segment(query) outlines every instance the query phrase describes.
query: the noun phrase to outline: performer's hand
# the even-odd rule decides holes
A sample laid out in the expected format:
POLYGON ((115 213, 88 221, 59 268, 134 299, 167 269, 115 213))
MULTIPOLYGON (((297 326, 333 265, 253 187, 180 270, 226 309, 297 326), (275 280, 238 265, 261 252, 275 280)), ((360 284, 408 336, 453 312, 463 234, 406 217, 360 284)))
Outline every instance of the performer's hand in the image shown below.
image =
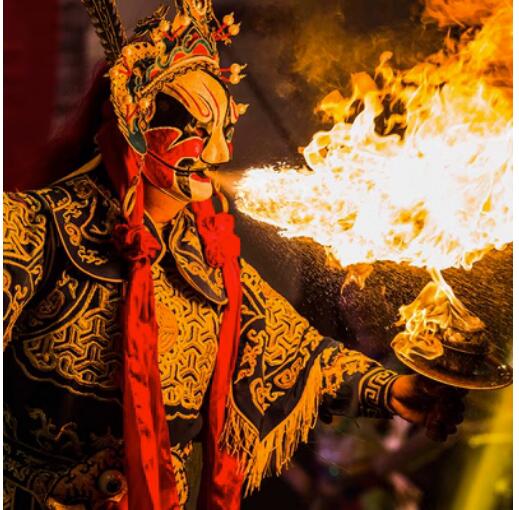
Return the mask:
POLYGON ((437 383, 418 375, 402 375, 395 380, 391 388, 389 398, 389 405, 393 411, 407 421, 425 426, 427 437, 437 441, 445 441, 448 435, 455 433, 459 424, 463 421, 464 404, 462 400, 468 391, 437 383))

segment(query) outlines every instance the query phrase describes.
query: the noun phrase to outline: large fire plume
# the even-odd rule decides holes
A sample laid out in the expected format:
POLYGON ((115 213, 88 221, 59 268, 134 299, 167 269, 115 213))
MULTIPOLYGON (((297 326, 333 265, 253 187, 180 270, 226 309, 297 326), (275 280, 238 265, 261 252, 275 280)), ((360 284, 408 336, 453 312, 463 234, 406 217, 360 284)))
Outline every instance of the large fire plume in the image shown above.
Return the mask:
POLYGON ((508 0, 426 0, 423 18, 425 22, 433 21, 447 30, 443 48, 410 69, 398 70, 391 65, 392 53, 384 51, 373 74, 361 73, 351 75, 352 93, 346 97, 339 90, 328 94, 317 109, 335 122, 330 130, 317 132, 303 151, 308 168, 259 168, 249 170, 239 184, 238 207, 255 219, 275 225, 284 236, 310 238, 325 247, 331 259, 346 267, 358 264, 366 276, 365 264, 379 260, 390 260, 428 268, 434 276, 433 287, 422 293, 412 307, 402 307, 401 314, 407 325, 409 342, 417 343, 423 336, 415 332, 430 325, 428 311, 433 303, 448 301, 450 307, 443 307, 446 316, 456 316, 457 329, 472 332, 483 324, 465 310, 461 322, 455 312, 460 305, 441 276, 441 269, 456 267, 468 269, 489 251, 512 241, 512 2, 508 0))

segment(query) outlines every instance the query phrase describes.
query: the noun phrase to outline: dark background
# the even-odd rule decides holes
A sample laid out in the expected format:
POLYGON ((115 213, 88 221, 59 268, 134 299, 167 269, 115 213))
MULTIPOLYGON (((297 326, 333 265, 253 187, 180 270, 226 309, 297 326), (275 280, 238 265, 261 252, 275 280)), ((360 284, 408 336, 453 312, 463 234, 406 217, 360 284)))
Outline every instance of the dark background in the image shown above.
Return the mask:
MULTIPOLYGON (((251 104, 248 112, 240 121, 235 137, 235 157, 223 179, 226 189, 232 196, 234 183, 245 168, 280 162, 299 163, 298 147, 306 145, 314 132, 324 125, 313 109, 320 98, 335 88, 348 92, 350 72, 372 71, 382 51, 392 50, 397 66, 410 67, 441 46, 443 35, 436 27, 420 23, 421 4, 406 0, 325 0, 241 1, 221 0, 214 7, 220 16, 233 10, 243 29, 233 45, 222 50, 224 63, 247 63, 247 79, 232 90, 238 101, 251 104)), ((319 509, 486 510, 511 508, 512 494, 511 465, 511 389, 492 393, 471 393, 468 398, 466 420, 459 434, 443 445, 430 442, 419 430, 398 419, 386 423, 369 420, 336 419, 331 426, 319 425, 308 446, 299 449, 294 465, 281 478, 266 481, 261 491, 244 501, 243 509, 319 509)), ((90 82, 94 66, 104 56, 79 0, 46 0, 38 2, 4 1, 4 189, 23 189, 38 181, 31 170, 49 138, 58 135, 90 82)), ((377 358, 391 367, 402 369, 391 354, 386 335, 397 306, 413 300, 427 279, 425 273, 390 264, 377 264, 372 283, 363 294, 354 289, 340 295, 344 272, 326 266, 323 251, 306 243, 279 239, 274 230, 237 215, 244 254, 260 271, 263 276, 321 331, 377 358), (382 300, 377 290, 382 284, 390 290, 382 300)), ((478 286, 507 301, 495 314, 500 334, 511 341, 511 248, 476 266, 470 277, 451 271, 452 280, 461 283, 454 289, 469 300, 478 286)), ((118 3, 129 34, 137 20, 149 14, 158 1, 124 0, 118 3)))

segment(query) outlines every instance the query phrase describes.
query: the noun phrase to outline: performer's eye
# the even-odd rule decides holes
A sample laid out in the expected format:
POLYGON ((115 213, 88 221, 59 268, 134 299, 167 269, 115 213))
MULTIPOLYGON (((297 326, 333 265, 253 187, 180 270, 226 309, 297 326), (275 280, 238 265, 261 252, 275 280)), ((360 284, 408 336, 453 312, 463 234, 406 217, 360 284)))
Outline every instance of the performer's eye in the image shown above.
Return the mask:
POLYGON ((155 113, 149 125, 151 128, 166 127, 176 127, 182 130, 192 121, 193 117, 179 101, 168 95, 163 93, 158 93, 155 99, 155 113))
POLYGON ((165 113, 170 111, 171 108, 169 103, 166 101, 162 99, 157 101, 157 108, 161 113, 165 113))

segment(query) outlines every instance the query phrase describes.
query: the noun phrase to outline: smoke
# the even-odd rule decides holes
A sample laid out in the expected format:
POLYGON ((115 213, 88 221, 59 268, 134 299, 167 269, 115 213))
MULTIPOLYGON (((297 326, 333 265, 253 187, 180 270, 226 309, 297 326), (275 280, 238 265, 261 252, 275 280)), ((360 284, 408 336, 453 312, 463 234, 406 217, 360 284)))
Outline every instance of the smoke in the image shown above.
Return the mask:
POLYGON ((295 5, 295 16, 297 20, 297 29, 289 37, 291 58, 290 69, 300 80, 323 95, 334 89, 350 92, 349 78, 351 73, 373 70, 377 65, 380 54, 387 50, 393 51, 395 64, 400 67, 411 67, 442 46, 442 34, 433 26, 420 23, 420 5, 415 1, 407 1, 377 3, 376 8, 370 3, 363 3, 356 0, 339 0, 323 2, 311 2, 303 0, 295 5))
MULTIPOLYGON (((256 17, 256 29, 271 38, 272 44, 268 48, 270 62, 277 62, 281 72, 287 79, 275 92, 282 98, 299 87, 309 92, 308 100, 321 98, 336 88, 349 95, 351 91, 350 74, 365 71, 371 73, 378 65, 380 55, 387 50, 393 53, 392 63, 395 68, 410 69, 445 47, 445 36, 451 39, 450 45, 463 42, 463 38, 473 39, 473 30, 495 31, 494 47, 483 46, 470 50, 472 55, 479 54, 486 65, 503 70, 500 78, 511 84, 512 54, 512 17, 511 0, 393 0, 374 3, 357 0, 327 0, 323 3, 312 0, 291 0, 281 3, 266 3, 263 13, 256 17), (510 30, 503 30, 503 25, 510 26, 510 30)), ((489 41, 485 33, 482 40, 489 41)), ((492 69, 493 80, 496 74, 492 69)))

